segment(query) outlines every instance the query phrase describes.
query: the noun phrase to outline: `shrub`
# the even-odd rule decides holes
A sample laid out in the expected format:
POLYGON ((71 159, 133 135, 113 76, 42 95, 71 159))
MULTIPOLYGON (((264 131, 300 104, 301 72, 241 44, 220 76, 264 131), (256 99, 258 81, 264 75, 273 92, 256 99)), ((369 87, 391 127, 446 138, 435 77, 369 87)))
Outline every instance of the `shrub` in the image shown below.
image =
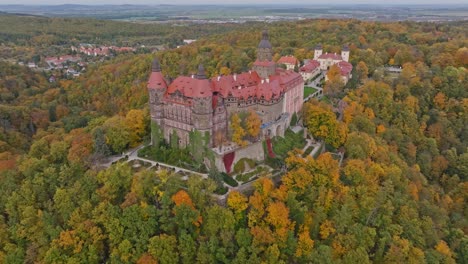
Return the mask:
POLYGON ((246 170, 245 165, 246 162, 247 164, 251 169, 255 167, 256 164, 254 160, 247 158, 242 158, 236 163, 234 167, 234 171, 236 174, 244 172, 246 170))
POLYGON ((222 173, 223 180, 224 182, 232 187, 236 187, 238 186, 238 182, 230 176, 228 174, 224 173, 222 173))
POLYGON ((296 112, 294 112, 291 118, 290 126, 295 126, 297 124, 298 120, 298 118, 296 112))
POLYGON ((215 194, 222 195, 226 194, 228 192, 228 188, 223 186, 219 187, 214 191, 215 194))

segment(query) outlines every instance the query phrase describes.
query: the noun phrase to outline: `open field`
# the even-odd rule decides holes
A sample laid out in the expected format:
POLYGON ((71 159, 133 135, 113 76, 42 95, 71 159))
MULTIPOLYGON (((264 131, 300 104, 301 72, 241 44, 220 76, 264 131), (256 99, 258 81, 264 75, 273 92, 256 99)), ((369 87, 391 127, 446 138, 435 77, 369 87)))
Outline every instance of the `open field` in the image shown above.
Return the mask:
POLYGON ((468 20, 468 5, 390 5, 386 6, 380 5, 275 5, 202 5, 198 6, 154 5, 99 5, 95 6, 77 5, 35 6, 11 5, 0 5, 0 11, 11 13, 20 13, 40 16, 61 17, 85 17, 142 22, 144 21, 171 22, 196 21, 200 23, 214 23, 233 22, 240 23, 248 21, 268 21, 297 20, 315 18, 332 18, 345 19, 354 18, 364 20, 393 21, 411 20, 416 21, 441 21, 468 20))

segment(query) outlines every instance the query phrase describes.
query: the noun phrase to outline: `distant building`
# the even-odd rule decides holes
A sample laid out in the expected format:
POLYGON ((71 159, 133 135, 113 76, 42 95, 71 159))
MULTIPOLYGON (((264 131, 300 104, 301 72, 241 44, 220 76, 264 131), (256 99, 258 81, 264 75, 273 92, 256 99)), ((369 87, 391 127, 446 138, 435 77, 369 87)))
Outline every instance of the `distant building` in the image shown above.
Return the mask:
POLYGON ((69 70, 68 68, 66 72, 68 72, 66 73, 74 77, 78 77, 80 76, 80 72, 77 71, 71 68, 69 70))
POLYGON ((184 44, 188 44, 187 45, 192 43, 196 41, 195 39, 184 39, 183 42, 184 44))
POLYGON ((320 69, 324 71, 330 69, 331 66, 336 65, 340 68, 343 81, 346 83, 352 77, 351 73, 353 66, 348 62, 350 54, 349 47, 345 45, 342 49, 341 54, 333 53, 327 53, 323 54, 322 44, 316 46, 314 53, 314 59, 320 63, 320 69))
POLYGON ((295 66, 298 65, 299 61, 293 56, 291 55, 287 55, 289 56, 284 56, 280 58, 277 62, 277 64, 281 64, 285 65, 287 70, 294 70, 295 66))
POLYGON ((99 46, 99 47, 92 44, 80 44, 79 48, 72 46, 71 45, 71 50, 85 54, 89 56, 109 56, 111 55, 111 51, 118 53, 131 52, 135 52, 136 50, 135 48, 129 47, 106 46, 99 46))
POLYGON ((37 67, 36 63, 32 62, 29 62, 27 65, 27 67, 32 68, 30 69, 36 68, 37 68, 37 67))
POLYGON ((56 77, 53 75, 51 75, 48 80, 50 84, 51 83, 55 83, 56 81, 56 77))
POLYGON ((46 57, 45 60, 46 62, 49 66, 49 68, 53 69, 55 68, 60 69, 64 68, 64 64, 68 62, 77 62, 81 61, 81 57, 80 56, 64 55, 65 56, 51 57, 46 57))

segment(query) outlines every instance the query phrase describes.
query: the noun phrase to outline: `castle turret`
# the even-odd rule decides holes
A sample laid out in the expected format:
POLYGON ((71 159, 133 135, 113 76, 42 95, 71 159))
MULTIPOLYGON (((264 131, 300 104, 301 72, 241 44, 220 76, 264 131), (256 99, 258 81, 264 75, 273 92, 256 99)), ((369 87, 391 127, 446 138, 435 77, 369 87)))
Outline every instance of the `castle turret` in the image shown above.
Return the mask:
POLYGON ((341 52, 341 56, 343 60, 344 61, 349 62, 349 53, 350 55, 349 47, 346 45, 344 45, 341 52))
POLYGON ((196 76, 196 81, 192 84, 194 84, 193 90, 192 109, 192 117, 193 127, 197 130, 203 133, 208 132, 211 137, 213 122, 212 118, 213 116, 212 91, 210 82, 207 78, 203 65, 200 64, 196 76))
POLYGON ((314 60, 316 60, 322 55, 323 51, 322 45, 320 44, 319 44, 315 47, 314 56, 314 60))
POLYGON ((198 69, 197 76, 196 74, 197 79, 207 79, 207 77, 205 71, 205 70, 202 64, 199 64, 198 69))
POLYGON ((262 34, 262 38, 258 46, 257 53, 257 59, 253 65, 253 69, 258 73, 260 77, 265 78, 263 79, 269 78, 270 75, 274 75, 276 70, 276 64, 272 60, 272 46, 269 40, 268 32, 265 30, 262 34))
POLYGON ((149 93, 149 99, 150 107, 151 119, 156 122, 161 126, 161 123, 163 119, 163 97, 167 90, 167 84, 161 72, 160 64, 157 58, 154 58, 152 65, 152 70, 147 86, 149 93))

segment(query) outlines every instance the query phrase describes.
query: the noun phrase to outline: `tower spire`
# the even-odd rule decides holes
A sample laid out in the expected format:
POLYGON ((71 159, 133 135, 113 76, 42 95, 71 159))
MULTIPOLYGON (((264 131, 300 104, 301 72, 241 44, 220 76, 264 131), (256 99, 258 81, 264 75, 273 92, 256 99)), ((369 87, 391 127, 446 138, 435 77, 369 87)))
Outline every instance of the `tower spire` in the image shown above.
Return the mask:
POLYGON ((152 66, 152 72, 161 72, 161 67, 158 59, 156 57, 153 61, 152 66))
POLYGON ((262 39, 259 44, 258 48, 269 49, 273 48, 272 47, 271 43, 269 41, 269 35, 267 30, 264 30, 262 33, 262 39))
POLYGON ((208 78, 206 76, 205 70, 202 64, 199 64, 198 68, 197 77, 196 75, 197 79, 204 79, 208 78))

